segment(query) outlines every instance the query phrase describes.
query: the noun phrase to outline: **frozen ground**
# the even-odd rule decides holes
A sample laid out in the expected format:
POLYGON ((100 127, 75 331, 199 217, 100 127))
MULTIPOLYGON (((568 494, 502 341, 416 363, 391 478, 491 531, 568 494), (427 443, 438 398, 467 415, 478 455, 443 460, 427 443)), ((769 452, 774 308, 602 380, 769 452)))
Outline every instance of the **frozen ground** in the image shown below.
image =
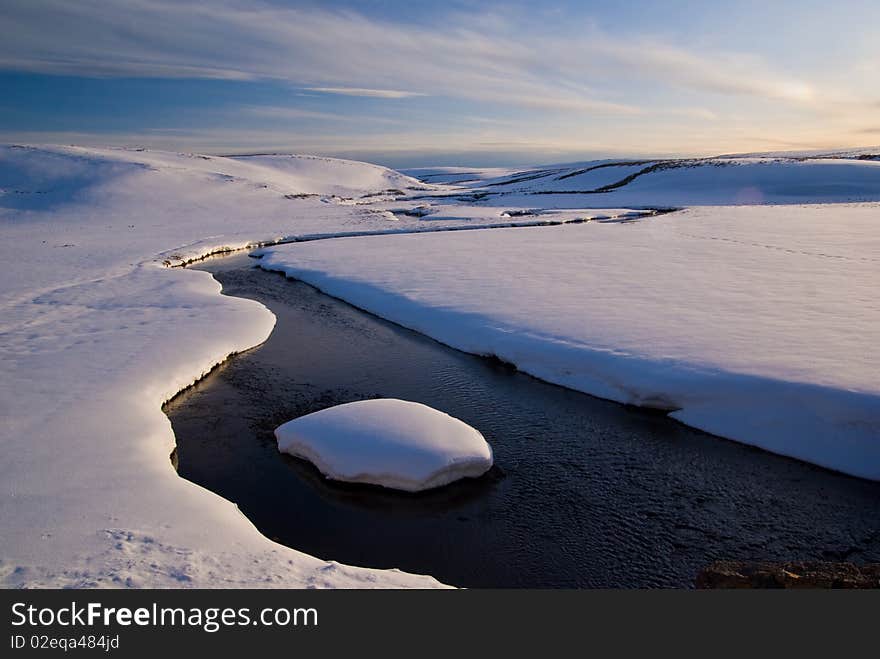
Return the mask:
POLYGON ((393 399, 373 399, 338 405, 291 420, 275 429, 279 450, 312 463, 328 478, 348 482, 372 484, 394 489, 416 492, 446 485, 462 478, 480 476, 492 467, 492 450, 480 432, 458 419, 420 403, 393 399))
MULTIPOLYGON (((879 163, 851 153, 839 158, 657 168, 607 193, 558 194, 541 188, 544 168, 531 181, 510 182, 519 172, 482 171, 469 183, 424 182, 372 165, 309 157, 226 158, 120 149, 0 147, 0 370, 0 438, 4 458, 0 466, 0 579, 5 586, 437 586, 431 578, 339 566, 280 546, 261 536, 231 503, 178 477, 168 460, 175 440, 161 404, 231 354, 262 342, 275 324, 271 313, 257 303, 219 295, 219 286, 208 274, 170 267, 215 251, 330 236, 445 231, 431 236, 364 237, 296 244, 274 253, 275 264, 334 285, 353 302, 382 313, 416 312, 428 334, 445 327, 450 313, 476 330, 459 347, 478 352, 494 351, 548 379, 642 404, 682 407, 679 418, 722 434, 757 433, 741 439, 841 468, 876 476, 877 393, 872 349, 877 343, 875 204, 703 209, 656 217, 629 209, 728 201, 746 179, 726 180, 727 172, 754 171, 763 175, 741 201, 880 199, 879 163), (491 226, 561 224, 595 219, 590 225, 447 232, 491 226), (621 193, 656 176, 672 176, 665 188, 621 193), (794 406, 808 404, 797 439, 787 427, 794 406), (784 195, 762 181, 786 180, 784 195), (717 305, 718 315, 689 301, 717 305), (396 311, 383 305, 407 298, 396 311), (568 374, 561 356, 579 369, 568 374), (817 427, 836 431, 824 439, 817 427)), ((553 167, 559 177, 594 164, 553 167)))

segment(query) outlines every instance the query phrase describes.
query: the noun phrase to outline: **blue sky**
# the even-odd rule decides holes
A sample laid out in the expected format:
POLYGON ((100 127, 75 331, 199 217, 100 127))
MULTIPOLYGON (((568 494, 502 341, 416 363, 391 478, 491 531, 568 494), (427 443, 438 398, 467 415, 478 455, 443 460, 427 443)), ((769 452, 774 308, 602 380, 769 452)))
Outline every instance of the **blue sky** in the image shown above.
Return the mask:
POLYGON ((107 0, 4 0, 0 6, 0 141, 138 145, 205 152, 291 151, 355 157, 395 165, 432 164, 505 164, 573 160, 603 155, 684 155, 880 144, 880 4, 874 0, 813 1, 647 2, 403 2, 396 0, 354 2, 107 0))

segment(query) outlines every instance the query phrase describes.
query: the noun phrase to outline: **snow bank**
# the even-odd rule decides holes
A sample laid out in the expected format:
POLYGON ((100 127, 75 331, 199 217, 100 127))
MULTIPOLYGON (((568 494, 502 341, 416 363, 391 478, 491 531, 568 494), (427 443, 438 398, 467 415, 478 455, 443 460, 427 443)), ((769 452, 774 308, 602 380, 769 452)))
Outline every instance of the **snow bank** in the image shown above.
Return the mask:
POLYGON ((2 460, 0 464, 0 586, 15 587, 438 587, 434 579, 395 571, 354 568, 324 561, 279 545, 262 536, 234 504, 177 476, 169 459, 175 438, 160 405, 231 354, 263 342, 274 326, 274 316, 259 303, 220 295, 220 285, 207 273, 161 267, 161 262, 298 233, 367 230, 384 225, 352 208, 313 199, 289 199, 284 196, 301 184, 276 169, 214 157, 114 149, 0 147, 0 400, 2 460))
POLYGON ((399 205, 389 206, 388 211, 399 219, 418 219, 433 226, 429 228, 462 228, 465 224, 475 228, 497 228, 505 226, 535 226, 581 222, 595 219, 600 221, 629 219, 653 213, 649 211, 638 211, 626 208, 593 208, 549 209, 538 206, 527 207, 517 206, 482 206, 466 203, 443 203, 439 201, 405 202, 399 205))
POLYGON ((280 451, 311 461, 327 478, 348 482, 373 484, 411 492, 421 491, 446 485, 462 478, 480 476, 492 466, 493 461, 491 448, 479 432, 462 421, 422 404, 394 399, 377 399, 339 405, 292 420, 276 428, 275 433, 280 451))
POLYGON ((495 355, 545 380, 617 401, 669 410, 675 418, 709 432, 858 476, 880 480, 880 365, 876 350, 880 337, 878 204, 699 208, 628 224, 585 224, 546 229, 503 229, 463 234, 431 234, 334 241, 272 248, 263 259, 262 267, 284 272, 365 309, 470 353, 495 355))

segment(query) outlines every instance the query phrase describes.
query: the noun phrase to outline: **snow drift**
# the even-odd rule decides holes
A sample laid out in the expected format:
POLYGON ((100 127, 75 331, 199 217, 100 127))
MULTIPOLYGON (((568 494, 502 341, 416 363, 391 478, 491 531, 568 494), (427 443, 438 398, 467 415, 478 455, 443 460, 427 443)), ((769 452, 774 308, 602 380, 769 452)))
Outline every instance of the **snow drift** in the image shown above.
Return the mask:
POLYGON ((462 421, 420 403, 391 399, 375 399, 334 406, 290 421, 275 429, 279 451, 308 460, 330 479, 355 483, 365 483, 411 492, 421 491, 446 485, 462 478, 481 476, 491 467, 493 461, 491 448, 479 432, 462 421))

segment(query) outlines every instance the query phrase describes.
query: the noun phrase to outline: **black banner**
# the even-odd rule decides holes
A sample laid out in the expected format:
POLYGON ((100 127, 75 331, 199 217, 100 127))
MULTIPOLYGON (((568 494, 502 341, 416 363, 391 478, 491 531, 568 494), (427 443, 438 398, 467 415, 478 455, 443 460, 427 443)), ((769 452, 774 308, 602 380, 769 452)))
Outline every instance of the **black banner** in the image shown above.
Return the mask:
POLYGON ((738 649, 749 653, 768 645, 785 649, 836 654, 874 646, 872 635, 880 602, 877 591, 727 592, 643 591, 513 591, 491 590, 428 591, 323 591, 289 590, 109 591, 48 590, 42 591, 2 591, 7 636, 0 656, 49 655, 130 657, 172 652, 172 656, 261 652, 272 650, 295 656, 335 656, 352 653, 362 656, 462 654, 515 652, 518 656, 525 650, 548 656, 597 653, 602 657, 627 652, 700 650, 702 655, 738 649))

